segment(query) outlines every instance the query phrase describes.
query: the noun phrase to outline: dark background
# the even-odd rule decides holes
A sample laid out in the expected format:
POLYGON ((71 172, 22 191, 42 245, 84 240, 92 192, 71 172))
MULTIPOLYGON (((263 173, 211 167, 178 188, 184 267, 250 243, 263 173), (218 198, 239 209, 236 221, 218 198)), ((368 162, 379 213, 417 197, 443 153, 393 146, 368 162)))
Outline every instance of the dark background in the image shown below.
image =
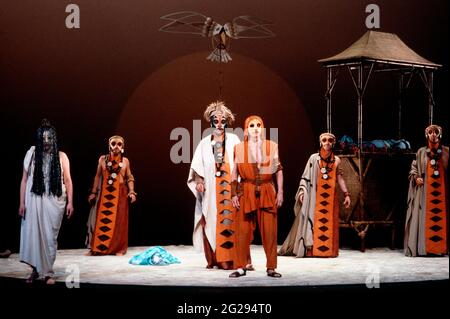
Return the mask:
MULTIPOLYGON (((185 127, 192 134, 192 120, 200 119, 207 104, 219 98, 219 71, 223 72, 222 97, 237 116, 236 127, 242 126, 246 117, 253 113, 261 115, 267 127, 278 128, 280 149, 285 171, 285 203, 279 214, 279 243, 285 238, 293 220, 293 198, 307 158, 318 147, 317 136, 326 129, 324 94, 327 74, 316 60, 331 56, 345 49, 365 33, 366 4, 375 3, 381 8, 381 31, 394 33, 421 56, 443 66, 435 75, 435 122, 444 127, 444 144, 448 141, 448 33, 449 2, 444 0, 420 1, 293 0, 277 1, 271 0, 221 1, 117 0, 99 1, 24 0, 3 2, 0 8, 0 88, 3 167, 1 233, 2 244, 18 251, 20 220, 17 214, 23 157, 34 141, 34 134, 42 118, 48 118, 57 129, 61 147, 69 156, 74 187, 74 204, 76 213, 71 221, 64 220, 60 235, 60 248, 78 248, 83 246, 88 210, 87 197, 95 172, 98 156, 107 152, 107 138, 116 133, 126 138, 126 155, 130 158, 139 199, 130 211, 130 245, 190 244, 193 225, 194 197, 186 187, 189 163, 174 164, 170 159, 170 150, 177 141, 170 140, 170 132, 177 127, 185 127), (157 30, 165 23, 159 16, 185 10, 200 12, 222 23, 240 15, 251 15, 272 21, 275 38, 233 40, 231 49, 232 63, 220 66, 205 60, 210 51, 210 40, 199 36, 163 33, 157 30), (78 3, 81 13, 81 29, 65 28, 65 8, 70 3, 78 3)), ((392 75, 374 75, 367 88, 364 115, 364 139, 396 138, 396 81, 392 75)), ((404 137, 410 141, 414 151, 425 143, 423 130, 427 125, 427 97, 419 78, 414 78, 405 101, 404 137)), ((346 134, 356 137, 356 96, 348 74, 342 74, 333 93, 333 131, 339 136, 346 134)))

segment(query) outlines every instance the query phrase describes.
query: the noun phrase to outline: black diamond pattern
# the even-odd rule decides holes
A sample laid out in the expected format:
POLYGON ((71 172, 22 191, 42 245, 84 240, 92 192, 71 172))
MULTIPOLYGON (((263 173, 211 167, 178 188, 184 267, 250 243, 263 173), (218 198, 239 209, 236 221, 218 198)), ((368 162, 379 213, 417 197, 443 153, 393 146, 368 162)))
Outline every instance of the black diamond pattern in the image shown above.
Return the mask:
POLYGON ((437 232, 443 228, 437 225, 433 225, 435 226, 430 227, 430 229, 436 232, 437 232))
POLYGON ((113 212, 109 210, 102 210, 101 213, 107 216, 111 215, 112 213, 113 215, 113 212))
POLYGON ((324 224, 328 222, 328 219, 326 218, 322 218, 318 220, 320 221, 320 222, 324 224))
POLYGON ((322 187, 327 190, 328 189, 332 187, 327 184, 324 184, 322 187))
POLYGON ((324 235, 320 235, 322 236, 318 237, 321 241, 325 241, 329 239, 330 238, 324 235))
POLYGON ((106 207, 106 208, 110 208, 116 205, 114 205, 114 204, 110 202, 107 202, 102 205, 106 207))
POLYGON ((324 214, 328 213, 328 210, 326 209, 321 209, 318 211, 324 214))
POLYGON ((442 218, 438 216, 432 216, 434 217, 430 218, 433 222, 437 222, 441 220, 442 218))
POLYGON ((432 192, 431 193, 433 196, 437 196, 441 194, 442 193, 436 190, 435 190, 432 192))
POLYGON ((327 206, 329 203, 326 201, 322 201, 319 203, 323 206, 327 206))
POLYGON ((104 234, 101 235, 97 237, 102 241, 105 241, 109 239, 110 239, 110 237, 104 234))
POLYGON ((111 220, 107 218, 104 218, 100 220, 102 223, 107 224, 111 223, 111 220))
POLYGON ((436 182, 434 182, 430 185, 435 188, 441 187, 440 186, 441 184, 436 182))
POLYGON ((443 239, 439 236, 435 235, 431 237, 430 240, 434 241, 435 242, 441 241, 443 239))
POLYGON ((102 226, 98 228, 103 232, 106 232, 112 230, 107 226, 102 226))
POLYGON ((227 229, 223 231, 220 233, 220 234, 228 238, 229 237, 233 235, 235 233, 231 230, 227 229))
POLYGON ((442 210, 436 207, 432 209, 431 208, 431 212, 432 212, 436 214, 440 213, 441 211, 442 213, 442 210))
POLYGON ((431 199, 431 203, 435 204, 436 205, 442 202, 440 201, 442 200, 437 199, 433 199, 432 201, 431 199))
POLYGON ((97 249, 101 250, 99 251, 104 251, 108 249, 108 247, 103 244, 102 244, 98 246, 97 245, 97 249))
POLYGON ((111 194, 108 194, 104 196, 106 199, 111 200, 115 198, 115 196, 111 194))
POLYGON ((321 246, 317 248, 319 249, 318 250, 322 251, 323 252, 327 251, 328 250, 330 249, 326 246, 321 246))
POLYGON ((320 231, 324 232, 328 230, 328 227, 326 226, 322 226, 318 228, 320 229, 318 230, 322 230, 320 231))
POLYGON ((110 192, 112 192, 116 190, 116 188, 114 186, 110 185, 106 187, 106 191, 107 190, 110 192))
POLYGON ((330 195, 328 193, 324 192, 320 194, 323 198, 328 198, 330 195))
POLYGON ((229 249, 233 247, 234 245, 232 242, 228 241, 224 243, 221 245, 222 248, 229 249))

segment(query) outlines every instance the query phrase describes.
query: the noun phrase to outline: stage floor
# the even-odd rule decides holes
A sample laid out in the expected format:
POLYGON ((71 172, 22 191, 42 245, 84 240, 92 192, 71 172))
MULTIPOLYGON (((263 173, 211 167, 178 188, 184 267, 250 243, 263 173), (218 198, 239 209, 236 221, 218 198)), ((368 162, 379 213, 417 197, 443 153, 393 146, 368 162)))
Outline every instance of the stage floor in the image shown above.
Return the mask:
MULTIPOLYGON (((278 271, 284 276, 280 278, 270 278, 265 273, 265 256, 262 246, 252 246, 252 257, 256 271, 249 271, 246 276, 238 278, 228 278, 230 271, 207 269, 203 253, 195 251, 192 246, 163 246, 166 250, 178 258, 182 263, 165 266, 138 266, 127 263, 132 256, 143 251, 150 247, 130 247, 125 256, 85 256, 86 249, 59 250, 57 256, 54 268, 57 282, 64 285, 67 279, 79 279, 80 285, 89 284, 123 285, 132 286, 185 287, 308 287, 344 285, 366 285, 370 287, 382 286, 389 283, 400 283, 440 281, 449 279, 449 257, 413 258, 404 256, 403 251, 384 248, 368 249, 365 253, 355 250, 341 249, 339 258, 298 258, 282 256, 278 258, 278 271)), ((8 259, 0 259, 0 277, 7 278, 24 279, 29 276, 30 268, 18 260, 18 254, 12 254, 8 259)))

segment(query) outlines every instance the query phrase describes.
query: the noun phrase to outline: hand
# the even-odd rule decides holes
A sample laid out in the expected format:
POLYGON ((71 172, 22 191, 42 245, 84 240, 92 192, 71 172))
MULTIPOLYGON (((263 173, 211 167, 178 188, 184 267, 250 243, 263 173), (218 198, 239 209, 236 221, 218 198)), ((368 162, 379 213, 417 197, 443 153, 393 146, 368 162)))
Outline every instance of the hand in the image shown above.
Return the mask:
POLYGON ((26 208, 24 204, 21 204, 19 208, 19 213, 18 211, 19 216, 23 217, 21 218, 25 218, 25 216, 26 208))
POLYGON ((73 214, 74 210, 73 205, 71 204, 67 204, 66 209, 66 215, 69 220, 73 214))
POLYGON ((196 184, 196 190, 201 193, 203 193, 205 191, 205 187, 203 182, 200 182, 196 184))
POLYGON ((423 178, 419 177, 417 178, 416 179, 416 185, 419 186, 423 185, 424 183, 423 178))
POLYGON ((283 193, 284 192, 278 192, 277 194, 276 201, 277 207, 280 208, 282 206, 284 198, 283 193))
POLYGON ((349 195, 347 195, 346 197, 345 195, 344 204, 345 208, 349 208, 351 204, 351 200, 349 195))
POLYGON ((232 203, 233 207, 235 207, 238 211, 240 208, 239 197, 236 195, 232 197, 232 203))
POLYGON ((96 198, 96 194, 92 193, 91 193, 88 198, 88 201, 90 205, 91 203, 91 206, 94 202, 96 198))
POLYGON ((130 198, 130 202, 133 203, 136 201, 136 195, 132 193, 127 196, 130 198))

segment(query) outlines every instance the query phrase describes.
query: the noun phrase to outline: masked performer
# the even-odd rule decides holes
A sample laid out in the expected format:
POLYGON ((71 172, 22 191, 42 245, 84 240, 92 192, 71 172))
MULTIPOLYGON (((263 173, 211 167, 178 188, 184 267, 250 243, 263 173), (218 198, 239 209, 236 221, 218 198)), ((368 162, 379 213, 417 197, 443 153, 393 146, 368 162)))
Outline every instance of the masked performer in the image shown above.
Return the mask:
POLYGON ((427 146, 420 148, 416 154, 416 158, 412 163, 409 175, 409 180, 408 203, 405 230, 404 247, 406 256, 444 255, 448 254, 448 176, 447 172, 449 153, 449 147, 441 145, 442 131, 442 127, 435 125, 430 125, 425 130, 425 136, 427 140, 427 146))
POLYGON ((193 239, 194 248, 204 251, 207 262, 207 268, 215 268, 230 269, 234 268, 233 262, 235 241, 235 218, 231 201, 231 188, 230 181, 231 173, 234 167, 234 146, 240 142, 239 138, 234 134, 225 132, 225 128, 234 122, 234 116, 221 100, 209 105, 204 113, 205 120, 211 124, 212 133, 201 140, 195 151, 190 168, 187 184, 196 198, 193 239))
POLYGON ((344 204, 347 209, 351 203, 350 196, 343 177, 343 172, 340 166, 341 160, 332 152, 337 138, 331 133, 324 133, 319 136, 320 146, 319 152, 311 155, 304 170, 297 193, 295 197, 296 201, 294 208, 296 218, 290 231, 279 252, 280 255, 294 255, 298 257, 312 256, 317 257, 337 257, 339 248, 339 207, 337 191, 338 184, 344 194, 344 204))
POLYGON ((91 221, 95 220, 95 226, 92 226, 93 231, 90 241, 90 255, 124 255, 128 247, 128 198, 132 204, 136 199, 137 194, 134 190, 134 178, 131 172, 130 162, 127 158, 123 156, 124 150, 124 138, 116 135, 109 138, 109 154, 101 156, 98 161, 97 171, 95 176, 91 193, 88 198, 89 203, 97 202, 94 207, 95 217, 89 216, 91 221))
POLYGON ((58 147, 56 130, 45 118, 36 133, 36 145, 31 147, 26 154, 24 161, 23 172, 20 189, 20 201, 19 214, 22 218, 21 229, 20 252, 19 259, 32 267, 32 273, 26 282, 31 283, 40 277, 44 278, 47 284, 55 284, 53 268, 57 251, 57 239, 64 212, 70 218, 73 213, 73 196, 69 160, 66 154, 59 151, 58 147))
POLYGON ((238 277, 246 275, 250 253, 250 246, 253 239, 253 234, 258 223, 266 258, 267 276, 278 278, 282 275, 276 271, 277 263, 277 211, 283 201, 283 175, 278 150, 278 146, 275 142, 265 139, 263 120, 258 116, 251 116, 246 119, 244 127, 244 141, 235 147, 235 158, 236 166, 232 174, 232 202, 237 211, 237 236, 238 240, 237 249, 237 271, 231 273, 229 277, 238 277), (275 175, 277 186, 277 191, 272 180, 275 175), (238 177, 240 177, 240 182, 238 185, 238 177))

